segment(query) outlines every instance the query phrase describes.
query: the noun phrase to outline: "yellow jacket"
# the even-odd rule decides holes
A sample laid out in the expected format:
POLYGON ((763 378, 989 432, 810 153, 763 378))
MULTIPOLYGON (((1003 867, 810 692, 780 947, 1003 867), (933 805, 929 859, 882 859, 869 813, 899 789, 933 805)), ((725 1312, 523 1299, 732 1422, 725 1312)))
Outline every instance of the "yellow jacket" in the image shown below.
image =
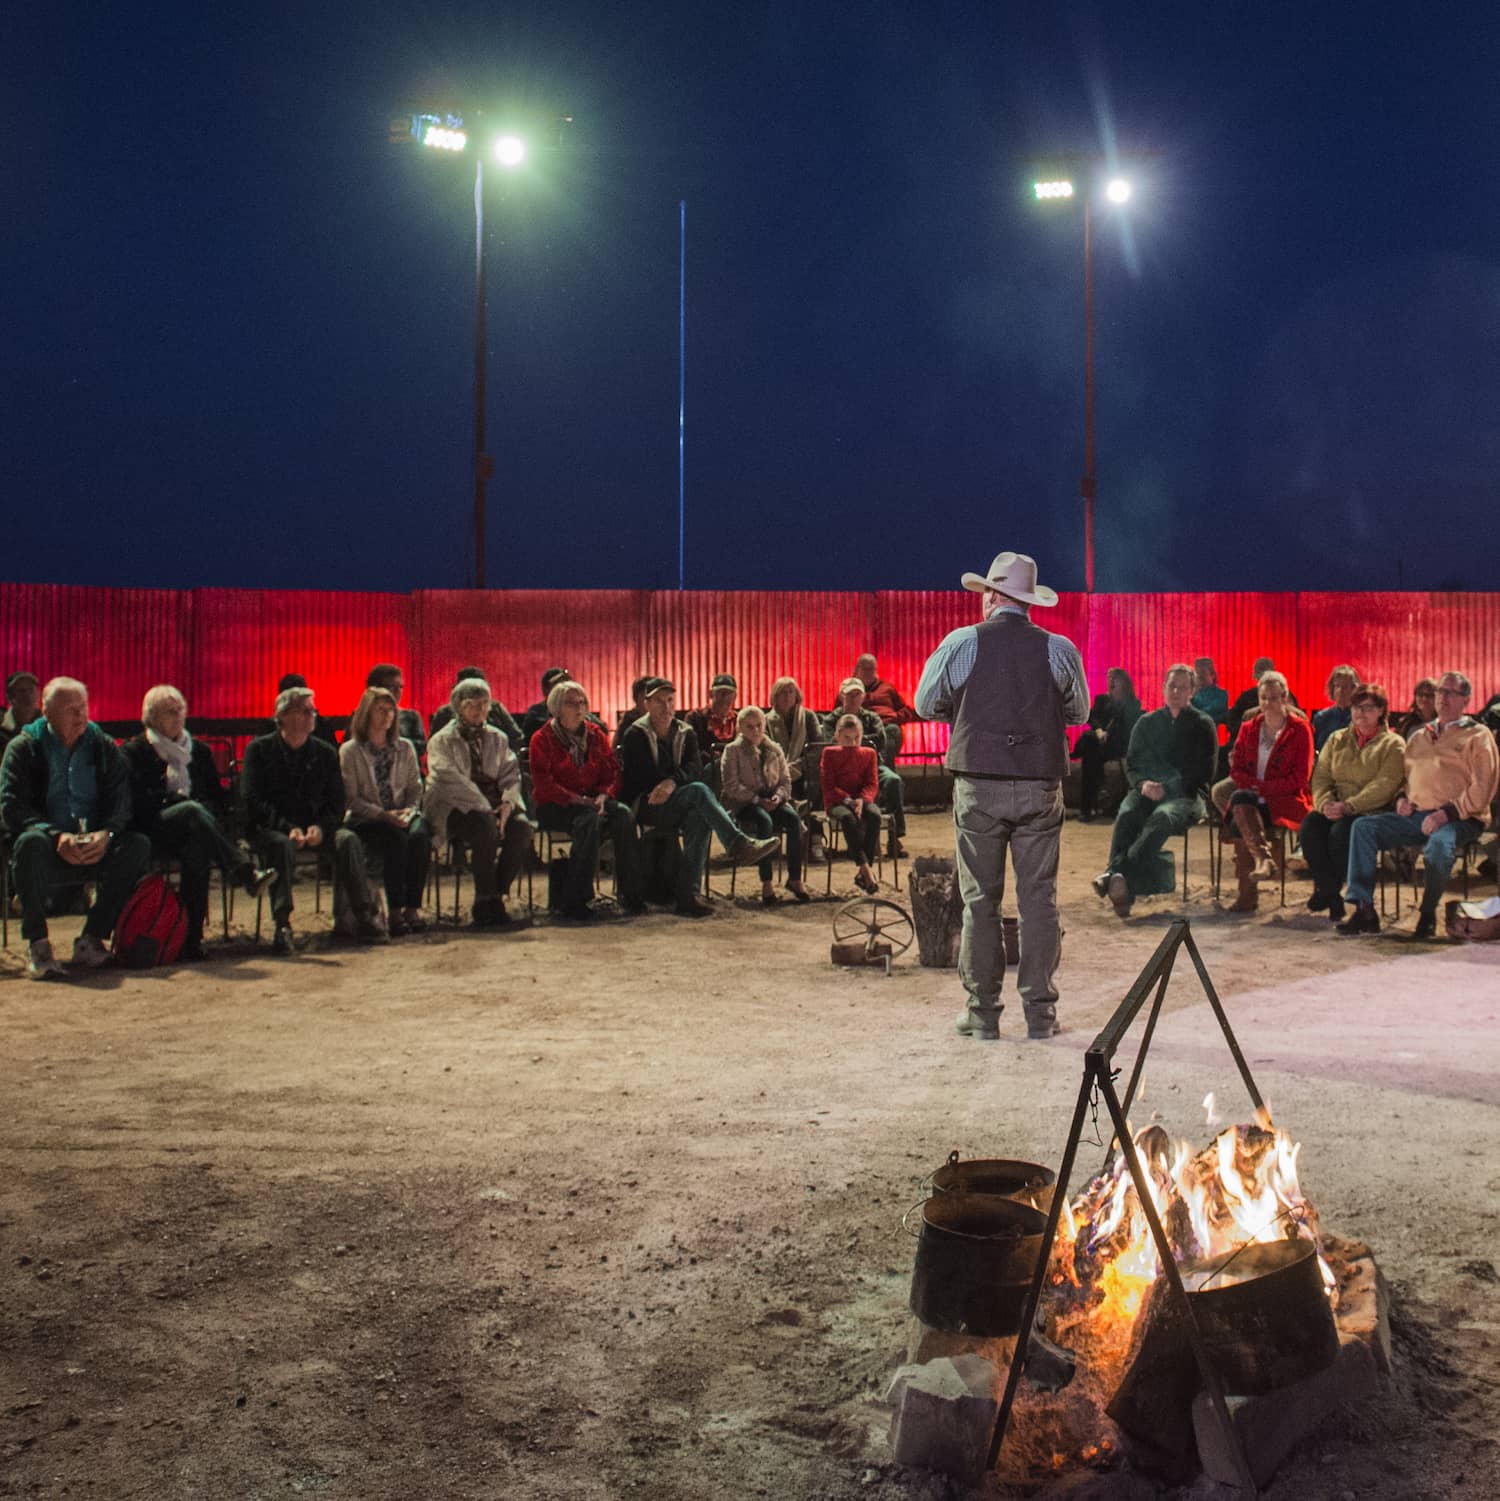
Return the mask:
POLYGON ((1335 731, 1322 747, 1310 778, 1314 810, 1320 812, 1329 800, 1347 803, 1348 814, 1366 814, 1385 810, 1394 805, 1405 778, 1405 746, 1400 736, 1386 728, 1361 748, 1352 726, 1335 731))
POLYGON ((1421 810, 1430 811, 1442 808, 1450 810, 1450 815, 1487 824, 1500 777, 1500 756, 1494 736, 1486 726, 1466 716, 1446 726, 1439 736, 1436 721, 1413 732, 1405 749, 1409 799, 1421 810))

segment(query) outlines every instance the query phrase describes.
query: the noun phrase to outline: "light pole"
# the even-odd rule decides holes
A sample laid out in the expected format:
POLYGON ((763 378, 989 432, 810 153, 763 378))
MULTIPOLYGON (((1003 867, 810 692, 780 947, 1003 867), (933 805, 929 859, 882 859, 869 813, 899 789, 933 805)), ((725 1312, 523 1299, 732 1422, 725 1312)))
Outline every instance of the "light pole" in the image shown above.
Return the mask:
MULTIPOLYGON (((1094 338, 1092 260, 1092 202, 1096 194, 1097 177, 1085 170, 1082 193, 1083 231, 1085 350, 1085 405, 1084 472, 1080 480, 1080 493, 1084 504, 1085 590, 1092 595, 1095 588, 1095 502, 1097 493, 1094 433, 1094 338)), ((1070 176, 1035 180, 1033 190, 1037 201, 1051 202, 1070 200, 1075 197, 1075 184, 1070 176)), ((1119 205, 1129 201, 1133 187, 1127 178, 1115 176, 1104 182, 1103 197, 1112 204, 1119 205)))

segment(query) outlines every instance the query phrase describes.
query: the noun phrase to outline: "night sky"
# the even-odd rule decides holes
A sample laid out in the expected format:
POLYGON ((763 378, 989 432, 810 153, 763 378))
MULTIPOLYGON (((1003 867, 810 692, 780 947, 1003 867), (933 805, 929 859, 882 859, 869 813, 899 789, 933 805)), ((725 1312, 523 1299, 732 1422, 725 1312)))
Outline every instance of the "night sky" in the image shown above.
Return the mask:
POLYGON ((1032 163, 1053 151, 1151 150, 1128 211, 1095 218, 1100 589, 1494 587, 1500 465, 1500 33, 1492 6, 908 4, 365 3, 10 7, 0 40, 4 108, 0 472, 6 503, 4 578, 63 582, 403 589, 460 585, 469 577, 473 331, 472 160, 387 143, 389 116, 405 108, 483 109, 494 126, 576 117, 564 143, 510 179, 490 172, 490 585, 675 587, 677 566, 678 200, 687 200, 687 586, 695 588, 944 588, 1006 546, 1033 553, 1054 587, 1082 588, 1083 313, 1081 215, 1030 201, 1032 163))

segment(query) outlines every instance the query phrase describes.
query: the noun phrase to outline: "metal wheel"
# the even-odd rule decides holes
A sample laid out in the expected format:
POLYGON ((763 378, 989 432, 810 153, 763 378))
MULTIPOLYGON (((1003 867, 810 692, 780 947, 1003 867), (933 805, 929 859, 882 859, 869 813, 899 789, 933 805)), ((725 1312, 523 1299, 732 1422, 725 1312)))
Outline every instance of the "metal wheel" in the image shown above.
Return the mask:
POLYGON ((863 937, 868 947, 878 942, 890 943, 893 958, 898 957, 912 945, 915 935, 912 920, 905 908, 890 900, 865 896, 848 901, 834 914, 833 927, 835 942, 847 942, 863 937))

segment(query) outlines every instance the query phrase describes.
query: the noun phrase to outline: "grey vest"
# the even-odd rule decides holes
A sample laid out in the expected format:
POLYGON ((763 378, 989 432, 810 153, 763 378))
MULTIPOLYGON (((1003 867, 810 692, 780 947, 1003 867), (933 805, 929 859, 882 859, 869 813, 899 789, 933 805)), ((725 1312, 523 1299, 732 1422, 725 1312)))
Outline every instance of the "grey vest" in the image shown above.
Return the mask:
POLYGON ((953 773, 980 777, 1060 780, 1066 775, 1068 758, 1062 694, 1053 677, 1049 659, 1048 633, 1019 614, 1001 614, 976 627, 978 650, 975 665, 963 687, 958 690, 952 733, 944 765, 953 773))

